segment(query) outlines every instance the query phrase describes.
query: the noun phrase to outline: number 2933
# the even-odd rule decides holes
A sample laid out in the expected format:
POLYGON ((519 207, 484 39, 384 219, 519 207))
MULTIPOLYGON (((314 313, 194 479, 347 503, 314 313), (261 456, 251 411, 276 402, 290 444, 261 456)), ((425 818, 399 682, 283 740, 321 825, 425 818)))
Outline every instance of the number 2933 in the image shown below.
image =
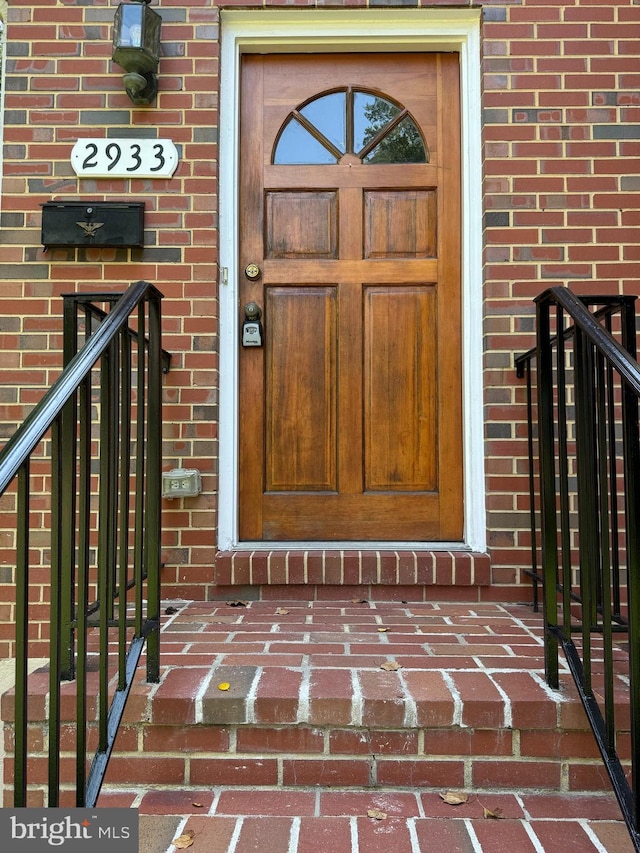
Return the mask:
POLYGON ((172 176, 178 164, 178 153, 174 141, 159 139, 100 139, 79 139, 72 148, 71 163, 76 174, 81 177, 110 178, 121 177, 152 178, 164 178, 172 176))

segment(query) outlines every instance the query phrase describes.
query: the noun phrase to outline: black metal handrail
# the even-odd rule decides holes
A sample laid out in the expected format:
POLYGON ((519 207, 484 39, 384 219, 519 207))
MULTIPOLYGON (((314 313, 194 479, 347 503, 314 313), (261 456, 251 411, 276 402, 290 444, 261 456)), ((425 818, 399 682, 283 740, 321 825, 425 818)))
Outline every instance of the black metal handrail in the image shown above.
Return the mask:
POLYGON ((636 360, 636 324, 634 307, 636 296, 578 297, 567 288, 555 287, 537 297, 537 347, 515 359, 519 377, 527 377, 528 438, 531 500, 532 574, 535 591, 542 581, 546 677, 551 688, 559 687, 559 647, 562 646, 636 850, 640 851, 640 521, 640 439, 638 413, 640 394, 640 366, 636 360), (616 692, 629 695, 630 743, 628 754, 621 755, 616 692))
MULTIPOLYGON (((59 805, 61 789, 72 781, 61 777, 61 681, 75 679, 75 805, 91 807, 96 803, 137 666, 146 647, 146 680, 159 681, 160 569, 161 401, 163 361, 168 370, 168 357, 161 347, 161 293, 149 282, 138 281, 122 294, 77 294, 64 297, 64 370, 0 452, 0 496, 15 488, 16 659, 14 701, 14 806, 27 806, 30 787, 28 753, 29 588, 32 570, 45 568, 38 555, 48 549, 32 545, 31 518, 36 468, 39 482, 50 483, 50 514, 49 537, 51 593, 47 730, 48 748, 47 804, 52 807, 59 805), (88 713, 88 673, 97 658, 98 678, 95 716, 88 713), (92 729, 97 730, 97 748, 88 750, 92 729), (108 303, 111 310, 107 313, 94 303, 108 303), (118 651, 110 655, 111 642, 118 651)), ((37 535, 43 537, 40 520, 37 535)))

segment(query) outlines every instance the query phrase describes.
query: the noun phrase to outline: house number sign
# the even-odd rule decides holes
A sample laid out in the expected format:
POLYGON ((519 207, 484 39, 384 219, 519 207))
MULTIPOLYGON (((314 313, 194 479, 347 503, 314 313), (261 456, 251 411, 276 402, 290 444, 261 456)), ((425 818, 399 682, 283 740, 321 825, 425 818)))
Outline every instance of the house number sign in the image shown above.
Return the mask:
POLYGON ((162 139, 134 139, 92 138, 78 140, 73 147, 71 155, 71 164, 76 174, 80 177, 111 178, 116 177, 163 178, 172 177, 178 163, 178 152, 172 140, 162 139))

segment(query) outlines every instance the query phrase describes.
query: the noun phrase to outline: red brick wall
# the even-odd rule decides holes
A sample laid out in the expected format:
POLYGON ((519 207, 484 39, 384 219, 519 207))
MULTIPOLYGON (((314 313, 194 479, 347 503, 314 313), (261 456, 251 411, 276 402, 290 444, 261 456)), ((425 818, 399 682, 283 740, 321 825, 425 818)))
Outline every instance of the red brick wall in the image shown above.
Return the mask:
MULTIPOLYGON (((116 1, 11 0, 8 15, 0 265, 0 383, 0 440, 4 441, 60 370, 61 293, 77 290, 121 289, 139 278, 153 281, 164 295, 164 344, 175 356, 166 382, 164 453, 167 468, 183 463, 202 470, 204 491, 199 498, 164 506, 164 581, 166 594, 190 598, 211 594, 216 537, 217 405, 217 276, 219 12, 210 0, 191 3, 163 0, 153 5, 163 15, 160 90, 155 106, 135 109, 122 89, 120 69, 111 63, 111 30, 116 1), (142 200, 146 205, 147 246, 143 249, 57 249, 44 252, 40 244, 40 204, 55 199, 142 200), (78 180, 70 165, 70 150, 77 137, 118 135, 168 136, 181 148, 179 167, 171 180, 78 180)), ((578 292, 638 290, 640 166, 640 5, 634 0, 485 0, 482 4, 482 92, 485 252, 485 434, 488 537, 493 585, 486 596, 523 599, 529 589, 521 569, 528 564, 523 391, 513 372, 513 354, 529 347, 533 340, 533 297, 548 286, 565 283, 578 292)), ((11 539, 0 530, 0 601, 12 601, 11 539)), ((464 3, 426 0, 420 6, 460 6, 464 3)), ((9 632, 0 626, 0 652, 7 648, 9 632)), ((366 3, 348 2, 335 6, 360 7, 366 3)))
POLYGON ((637 261, 640 256, 640 76, 638 64, 640 49, 640 6, 631 0, 556 2, 552 0, 528 0, 509 4, 485 4, 482 29, 485 247, 485 377, 488 537, 495 583, 519 581, 519 565, 525 564, 529 537, 525 517, 522 405, 523 389, 513 387, 512 354, 531 346, 534 312, 531 300, 548 286, 567 285, 577 293, 640 293, 637 261))

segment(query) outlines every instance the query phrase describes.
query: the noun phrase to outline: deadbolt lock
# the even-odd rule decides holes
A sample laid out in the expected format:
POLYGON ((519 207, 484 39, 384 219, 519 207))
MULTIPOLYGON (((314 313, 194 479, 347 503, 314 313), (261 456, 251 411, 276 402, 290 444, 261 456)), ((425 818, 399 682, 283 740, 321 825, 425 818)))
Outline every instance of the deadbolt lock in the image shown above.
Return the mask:
POLYGON ((260 278, 261 273, 260 269, 258 265, 254 263, 249 263, 245 268, 244 273, 247 279, 254 281, 260 278))

